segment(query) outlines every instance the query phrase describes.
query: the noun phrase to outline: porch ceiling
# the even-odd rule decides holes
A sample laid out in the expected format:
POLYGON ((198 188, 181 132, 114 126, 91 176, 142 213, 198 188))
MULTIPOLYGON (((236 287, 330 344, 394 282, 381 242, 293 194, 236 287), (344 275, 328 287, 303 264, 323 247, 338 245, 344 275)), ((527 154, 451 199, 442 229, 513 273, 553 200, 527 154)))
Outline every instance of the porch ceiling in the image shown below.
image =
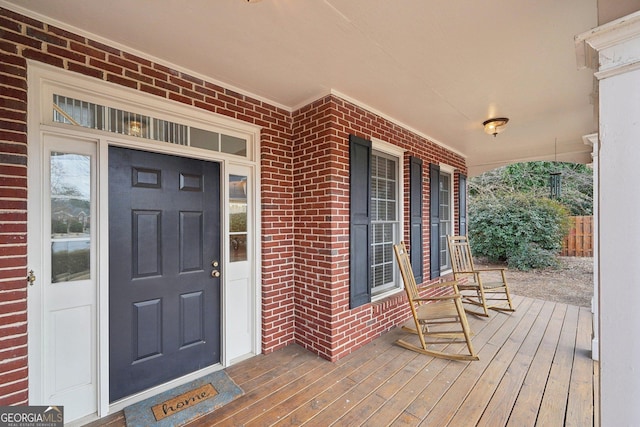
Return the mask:
POLYGON ((592 70, 578 70, 573 37, 597 25, 598 13, 596 0, 540 0, 535 2, 504 0, 470 1, 400 0, 263 0, 254 4, 243 0, 134 0, 9 0, 0 0, 1 5, 103 41, 107 40, 181 70, 186 70, 231 86, 237 90, 293 110, 332 91, 359 102, 466 156, 471 175, 511 162, 538 159, 590 162, 590 148, 583 143, 582 136, 596 131, 592 70), (483 133, 482 121, 497 115, 510 117, 509 126, 497 139, 483 133))

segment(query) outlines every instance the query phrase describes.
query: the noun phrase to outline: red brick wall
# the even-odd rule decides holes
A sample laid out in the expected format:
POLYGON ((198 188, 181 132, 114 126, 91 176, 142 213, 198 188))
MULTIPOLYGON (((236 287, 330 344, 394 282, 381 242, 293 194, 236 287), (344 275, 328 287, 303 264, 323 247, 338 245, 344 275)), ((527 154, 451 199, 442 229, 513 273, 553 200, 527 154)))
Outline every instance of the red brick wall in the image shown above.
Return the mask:
MULTIPOLYGON (((293 154, 295 218, 300 222, 295 228, 295 281, 296 341, 330 360, 336 360, 390 329, 410 314, 403 294, 349 310, 349 133, 370 139, 374 138, 394 144, 406 150, 403 169, 405 177, 405 240, 408 241, 409 195, 409 156, 420 157, 424 163, 423 175, 425 195, 429 195, 428 164, 443 162, 466 173, 466 166, 463 158, 373 113, 335 96, 327 96, 293 113, 293 154)), ((424 269, 429 272, 429 226, 424 224, 424 269)), ((423 212, 429 213, 429 197, 424 196, 423 212)))
MULTIPOLYGON (((17 47, 7 39, 7 32, 4 32, 0 44, 0 406, 12 404, 26 404, 28 399, 27 344, 27 337, 26 242, 27 220, 26 200, 27 192, 27 150, 26 141, 27 99, 26 60, 17 54, 17 47)), ((8 31, 17 31, 21 29, 20 24, 3 20, 0 25, 8 31)))

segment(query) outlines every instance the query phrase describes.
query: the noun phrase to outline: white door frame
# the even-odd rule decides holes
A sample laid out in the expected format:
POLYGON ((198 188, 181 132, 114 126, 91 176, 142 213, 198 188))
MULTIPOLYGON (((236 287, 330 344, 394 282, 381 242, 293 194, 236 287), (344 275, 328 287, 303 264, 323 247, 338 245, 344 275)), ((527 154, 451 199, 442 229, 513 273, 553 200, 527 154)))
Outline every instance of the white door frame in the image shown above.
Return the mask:
MULTIPOLYGON (((32 207, 38 208, 43 193, 42 182, 42 132, 49 132, 64 136, 90 138, 97 141, 97 177, 98 205, 101 212, 108 212, 108 146, 115 145, 172 155, 192 157, 221 163, 221 178, 225 184, 221 185, 222 201, 228 201, 228 190, 226 186, 229 171, 245 171, 251 175, 252 187, 250 205, 250 216, 253 220, 250 253, 252 269, 250 279, 252 301, 250 307, 248 324, 252 330, 251 348, 248 353, 239 355, 225 319, 226 307, 233 307, 232 301, 228 300, 227 283, 224 272, 230 270, 227 259, 223 265, 221 312, 221 363, 111 404, 108 397, 109 372, 108 263, 108 215, 101 215, 96 228, 97 246, 97 354, 98 408, 96 417, 101 417, 158 393, 261 352, 261 295, 260 288, 261 254, 259 192, 260 185, 259 146, 259 131, 258 127, 207 112, 82 76, 29 60, 28 65, 28 211, 33 212, 32 207), (248 155, 246 159, 227 154, 148 140, 66 125, 52 123, 50 106, 53 87, 57 90, 82 94, 82 99, 102 104, 108 103, 118 108, 122 106, 147 111, 156 117, 205 128, 211 126, 247 137, 248 155)), ((29 353, 29 401, 37 405, 41 399, 39 393, 43 374, 41 316, 43 301, 38 292, 29 292, 27 300, 29 353)), ((42 255, 35 244, 43 232, 43 217, 28 217, 27 228, 28 269, 42 270, 42 255)), ((227 223, 223 220, 221 224, 221 253, 228 254, 227 223)), ((227 213, 224 202, 221 207, 221 215, 226 219, 227 213)), ((88 421, 95 416, 79 420, 88 421)))

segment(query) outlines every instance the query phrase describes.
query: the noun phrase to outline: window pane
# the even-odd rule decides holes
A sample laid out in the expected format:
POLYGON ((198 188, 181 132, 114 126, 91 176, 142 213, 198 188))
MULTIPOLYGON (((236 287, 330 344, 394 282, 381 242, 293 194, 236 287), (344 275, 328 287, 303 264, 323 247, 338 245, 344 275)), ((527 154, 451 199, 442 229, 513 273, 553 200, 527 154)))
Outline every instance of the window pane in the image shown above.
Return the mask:
POLYGON ((230 248, 230 262, 243 261, 247 261, 247 237, 246 232, 242 234, 238 234, 230 235, 230 242, 229 240, 230 248))
POLYGON ((91 165, 89 156, 56 152, 52 152, 50 160, 51 226, 51 259, 52 283, 68 281, 84 280, 90 278, 90 256, 91 234, 90 226, 91 202, 91 165))
POLYGON ((371 170, 372 178, 375 177, 379 176, 379 171, 378 173, 379 168, 378 164, 380 157, 375 155, 373 155, 371 159, 371 170))
POLYGON ((396 181, 394 180, 389 180, 391 181, 387 181, 386 185, 387 185, 386 191, 388 200, 392 200, 395 201, 396 199, 396 181))
POLYGON ((384 221, 386 218, 386 207, 383 201, 379 200, 373 200, 372 203, 376 206, 376 210, 377 216, 371 219, 374 221, 384 221))
POLYGON ((154 125, 154 134, 152 135, 152 139, 159 141, 171 143, 179 145, 187 145, 187 136, 189 128, 188 126, 179 124, 176 123, 158 119, 153 119, 154 125))
POLYGON ((381 177, 378 181, 377 188, 377 198, 380 200, 387 200, 389 196, 388 190, 387 181, 382 178, 381 177))
POLYGON ((219 139, 220 135, 218 133, 199 129, 195 128, 190 128, 190 144, 192 147, 201 148, 214 151, 219 151, 219 139))
POLYGON ((151 121, 150 117, 132 113, 121 110, 109 108, 109 116, 110 120, 109 131, 116 133, 145 138, 149 138, 151 129, 150 123, 151 121))
POLYGON ((386 177, 390 180, 395 181, 396 179, 396 170, 395 161, 390 159, 386 159, 386 177))
POLYGON ((245 139, 222 134, 221 137, 221 151, 225 153, 237 155, 245 157, 247 149, 247 143, 245 139))
POLYGON ((230 262, 247 260, 247 231, 248 233, 247 222, 248 203, 247 194, 247 176, 234 175, 230 175, 228 184, 229 192, 229 208, 230 248, 230 262))
POLYGON ((397 210, 395 201, 391 201, 387 203, 387 212, 386 219, 390 221, 396 220, 396 216, 397 210))
POLYGON ((452 234, 452 220, 453 216, 451 202, 451 175, 444 173, 440 173, 440 185, 439 190, 440 204, 439 208, 440 214, 440 228, 441 232, 440 237, 440 266, 442 270, 450 269, 449 253, 447 243, 447 236, 452 234))
POLYGON ((394 231, 395 225, 392 223, 388 223, 383 225, 384 228, 383 241, 389 244, 388 247, 389 251, 386 253, 390 254, 392 249, 391 243, 392 244, 393 243, 394 235, 394 231))
POLYGON ((53 122, 69 124, 95 129, 104 129, 104 107, 91 103, 58 95, 53 95, 53 122))
POLYGON ((379 244, 374 246, 373 255, 374 253, 373 259, 373 263, 376 264, 380 264, 384 262, 384 246, 379 244))
POLYGON ((378 203, 376 200, 372 200, 371 203, 371 215, 372 221, 380 220, 379 219, 379 215, 378 211, 379 211, 378 207, 378 203))
POLYGON ((229 205, 230 219, 230 232, 247 232, 247 195, 246 191, 247 185, 247 176, 231 175, 229 177, 229 205))

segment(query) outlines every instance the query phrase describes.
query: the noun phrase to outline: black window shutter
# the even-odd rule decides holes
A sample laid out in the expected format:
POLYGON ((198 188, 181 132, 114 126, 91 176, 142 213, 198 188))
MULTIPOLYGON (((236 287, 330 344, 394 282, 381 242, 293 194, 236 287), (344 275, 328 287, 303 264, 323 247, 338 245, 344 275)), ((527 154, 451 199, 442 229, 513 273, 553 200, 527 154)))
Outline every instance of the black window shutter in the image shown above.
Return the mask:
POLYGON ((429 178, 430 192, 430 278, 434 279, 440 276, 440 217, 439 210, 440 206, 439 201, 439 189, 440 167, 434 164, 430 164, 429 167, 430 180, 429 178))
POLYGON ((459 235, 467 235, 467 178, 464 174, 459 174, 459 186, 458 190, 459 200, 459 235))
POLYGON ((414 276, 417 283, 423 282, 423 235, 422 182, 422 160, 412 156, 410 159, 410 259, 414 276))
POLYGON ((370 278, 371 272, 370 256, 371 214, 370 208, 371 192, 371 158, 372 142, 350 134, 349 140, 350 144, 350 309, 371 302, 371 282, 370 278))

